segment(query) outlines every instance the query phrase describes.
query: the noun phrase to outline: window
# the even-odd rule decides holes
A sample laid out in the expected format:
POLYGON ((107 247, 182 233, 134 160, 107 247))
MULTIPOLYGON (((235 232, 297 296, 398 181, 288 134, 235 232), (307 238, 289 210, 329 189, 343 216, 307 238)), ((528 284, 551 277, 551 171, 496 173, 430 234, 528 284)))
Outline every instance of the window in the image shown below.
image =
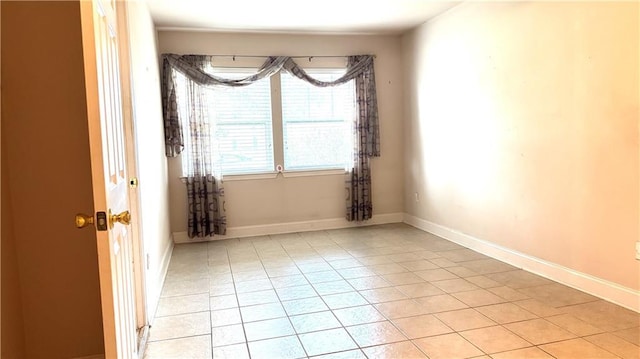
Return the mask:
MULTIPOLYGON (((284 168, 291 170, 305 170, 312 169, 345 168, 349 159, 350 143, 351 138, 350 133, 351 120, 355 114, 355 98, 353 81, 334 87, 316 87, 287 73, 281 73, 282 101, 282 115, 284 150, 284 168)), ((324 81, 331 81, 340 77, 345 71, 327 70, 311 70, 307 72, 314 78, 324 81)))
MULTIPOLYGON (((208 97, 210 102, 209 113, 214 129, 213 142, 214 158, 219 159, 221 169, 223 174, 242 173, 255 173, 272 171, 274 167, 271 104, 271 89, 269 79, 264 79, 248 86, 238 87, 218 86, 211 88, 208 97)), ((242 78, 255 72, 251 70, 247 71, 221 69, 214 71, 214 74, 225 78, 242 78)))
MULTIPOLYGON (((218 86, 206 89, 208 115, 211 120, 211 136, 215 165, 224 175, 235 174, 253 174, 274 172, 277 165, 283 165, 285 171, 298 171, 344 169, 351 156, 351 125, 355 112, 355 97, 353 81, 335 87, 316 87, 285 72, 280 73, 247 86, 238 87, 218 86)), ((207 71, 224 78, 242 78, 255 73, 257 69, 235 68, 211 68, 207 71)), ((324 81, 335 80, 344 74, 344 69, 306 69, 311 77, 324 81)), ((177 78, 177 87, 186 86, 184 81, 177 78)))

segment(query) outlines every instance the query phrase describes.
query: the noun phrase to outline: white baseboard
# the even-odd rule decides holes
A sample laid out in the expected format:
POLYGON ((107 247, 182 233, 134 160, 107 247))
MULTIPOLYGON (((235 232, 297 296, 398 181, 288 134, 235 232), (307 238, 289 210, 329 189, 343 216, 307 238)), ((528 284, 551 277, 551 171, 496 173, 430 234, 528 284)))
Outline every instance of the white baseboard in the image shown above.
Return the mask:
MULTIPOLYGON (((277 234, 323 230, 347 228, 402 222, 404 217, 404 213, 392 213, 388 214, 374 215, 370 220, 363 222, 350 222, 343 218, 338 218, 306 221, 272 224, 235 227, 231 227, 227 228, 227 234, 223 236, 221 235, 206 238, 200 241, 220 240, 225 239, 277 234)), ((187 243, 199 240, 188 239, 187 232, 173 232, 173 239, 175 243, 187 243)))
POLYGON ((148 320, 150 326, 153 322, 163 286, 168 270, 174 246, 174 242, 172 240, 169 245, 166 249, 162 257, 158 267, 159 269, 154 278, 155 289, 156 289, 154 293, 148 293, 148 310, 149 308, 148 320))
MULTIPOLYGON (((532 256, 498 245, 410 215, 401 213, 374 215, 372 219, 365 222, 349 222, 341 218, 249 226, 233 227, 227 228, 227 236, 217 235, 200 241, 205 241, 247 237, 265 235, 347 228, 392 223, 404 222, 415 227, 509 264, 582 291, 640 313, 640 291, 633 289, 532 256)), ((187 243, 197 241, 189 239, 186 232, 173 232, 173 243, 187 243)), ((169 251, 169 256, 165 258, 167 266, 170 255, 169 251)), ((166 273, 165 265, 162 280, 166 273)))
POLYGON ((640 313, 640 291, 625 287, 618 284, 541 259, 489 242, 419 218, 405 213, 403 222, 481 253, 509 264, 582 291, 640 313))

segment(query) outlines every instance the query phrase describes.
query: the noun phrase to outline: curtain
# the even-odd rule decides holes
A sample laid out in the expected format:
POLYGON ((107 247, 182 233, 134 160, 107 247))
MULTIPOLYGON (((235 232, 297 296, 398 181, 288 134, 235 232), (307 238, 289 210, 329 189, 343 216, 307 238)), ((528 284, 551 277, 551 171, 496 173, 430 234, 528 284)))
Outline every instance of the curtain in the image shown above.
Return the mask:
MULTIPOLYGON (((353 167, 346 173, 346 219, 350 221, 363 221, 371 218, 373 211, 370 157, 380 157, 379 127, 374 69, 372 65, 365 67, 355 78, 356 106, 357 115, 354 121, 353 142, 354 146, 353 155, 353 167)), ((358 59, 350 56, 349 63, 356 63, 358 59)))
MULTIPOLYGON (((372 217, 370 158, 380 156, 379 131, 378 116, 373 59, 372 55, 348 56, 347 72, 341 77, 333 81, 327 82, 312 78, 290 57, 269 57, 256 73, 245 78, 232 80, 223 78, 207 73, 206 68, 211 62, 212 56, 194 55, 163 54, 163 77, 162 92, 166 149, 167 156, 174 157, 182 152, 185 142, 177 109, 179 100, 175 96, 176 71, 182 74, 195 86, 202 87, 219 85, 226 86, 245 86, 283 70, 311 84, 322 87, 339 85, 351 80, 355 80, 357 115, 353 120, 354 146, 352 167, 347 169, 346 186, 346 218, 350 221, 363 221, 372 217)), ((210 149, 201 153, 209 153, 209 156, 191 160, 211 162, 210 149)), ((189 105, 192 109, 190 113, 202 113, 193 104, 193 96, 189 105)), ((224 215, 224 201, 217 200, 215 205, 220 205, 224 215)), ((193 129, 188 137, 194 137, 193 129)), ((212 174, 205 171, 208 176, 212 174)))
POLYGON ((224 191, 221 180, 212 175, 202 175, 200 176, 189 176, 185 178, 188 196, 188 232, 189 238, 213 236, 215 234, 226 234, 226 220, 224 204, 224 191))
MULTIPOLYGON (((183 170, 185 176, 183 180, 186 184, 188 203, 188 234, 190 238, 211 236, 226 233, 226 220, 223 182, 219 171, 214 171, 214 163, 211 139, 213 134, 213 126, 208 119, 208 110, 207 89, 183 75, 174 73, 170 76, 174 82, 171 87, 173 95, 166 98, 176 100, 170 105, 168 113, 172 115, 177 114, 177 118, 169 120, 180 124, 180 129, 171 130, 170 135, 175 137, 175 133, 180 133, 180 144, 182 148, 176 145, 166 145, 173 151, 182 152, 183 170), (176 86, 179 75, 184 85, 180 87, 176 86), (182 137, 183 130, 187 135, 182 137), (178 107, 178 103, 185 105, 178 107), (188 151, 181 150, 188 147, 188 151)), ((193 56, 190 60, 196 67, 200 68, 207 65, 207 59, 203 56, 193 56)))
POLYGON ((174 71, 166 58, 163 58, 163 65, 161 89, 163 108, 164 129, 165 139, 165 153, 167 157, 176 157, 181 153, 184 148, 183 136, 178 114, 176 92, 176 75, 174 71))

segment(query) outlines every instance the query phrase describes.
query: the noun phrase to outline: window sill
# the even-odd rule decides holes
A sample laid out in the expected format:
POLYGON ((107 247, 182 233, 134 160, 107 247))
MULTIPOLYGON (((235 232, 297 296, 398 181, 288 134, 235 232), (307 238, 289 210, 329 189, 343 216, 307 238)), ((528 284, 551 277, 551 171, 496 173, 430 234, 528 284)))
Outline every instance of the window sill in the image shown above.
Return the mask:
POLYGON ((307 177, 319 176, 336 175, 343 175, 346 173, 344 169, 331 169, 327 170, 309 170, 287 171, 282 172, 284 178, 307 177))
POLYGON ((264 173, 257 173, 239 174, 235 174, 223 175, 223 181, 227 182, 228 181, 239 181, 254 180, 273 179, 277 177, 278 172, 266 172, 264 173))
POLYGON ((276 179, 281 173, 284 178, 308 177, 325 176, 329 176, 344 175, 346 172, 342 169, 331 169, 329 170, 309 170, 291 171, 273 172, 249 174, 232 174, 223 176, 223 181, 244 181, 253 180, 276 179))

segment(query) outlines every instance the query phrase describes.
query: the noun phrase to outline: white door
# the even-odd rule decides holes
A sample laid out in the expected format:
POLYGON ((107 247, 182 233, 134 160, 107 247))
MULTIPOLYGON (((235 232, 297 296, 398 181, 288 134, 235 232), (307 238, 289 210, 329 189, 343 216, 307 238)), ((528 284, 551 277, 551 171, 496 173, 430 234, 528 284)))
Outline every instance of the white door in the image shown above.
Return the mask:
POLYGON ((123 120, 123 105, 118 42, 118 20, 116 12, 116 1, 109 0, 80 1, 89 130, 96 232, 105 348, 105 358, 137 358, 136 313, 131 235, 128 224, 130 220, 125 139, 123 120))

